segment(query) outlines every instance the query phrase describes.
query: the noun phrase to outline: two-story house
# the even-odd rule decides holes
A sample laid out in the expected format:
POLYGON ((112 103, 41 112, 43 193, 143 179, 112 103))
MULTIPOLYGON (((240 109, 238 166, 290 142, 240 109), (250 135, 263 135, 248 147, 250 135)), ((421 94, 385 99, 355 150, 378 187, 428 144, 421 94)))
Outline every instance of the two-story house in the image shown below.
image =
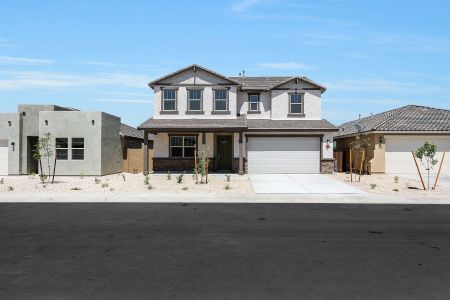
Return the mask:
POLYGON ((147 135, 154 134, 153 171, 192 171, 194 164, 194 152, 203 149, 209 153, 210 170, 219 172, 258 173, 331 173, 334 167, 333 150, 333 135, 337 128, 321 117, 321 96, 327 88, 305 77, 227 77, 198 65, 191 65, 155 80, 148 84, 154 91, 154 116, 138 127, 147 135))

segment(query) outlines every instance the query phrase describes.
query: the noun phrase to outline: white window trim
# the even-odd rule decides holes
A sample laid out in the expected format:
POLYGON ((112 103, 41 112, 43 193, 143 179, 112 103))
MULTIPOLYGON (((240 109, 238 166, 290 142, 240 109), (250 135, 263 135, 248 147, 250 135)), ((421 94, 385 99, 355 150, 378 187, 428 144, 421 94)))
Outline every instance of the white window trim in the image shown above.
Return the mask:
POLYGON ((203 89, 193 88, 189 88, 191 89, 187 89, 187 101, 188 111, 203 111, 203 89), (192 91, 195 90, 200 91, 200 98, 196 99, 190 99, 190 91, 192 91), (200 103, 199 109, 197 110, 191 109, 191 101, 199 101, 200 103))
POLYGON ((161 104, 161 111, 177 111, 178 101, 178 90, 176 89, 162 89, 161 91, 162 95, 161 96, 162 99, 161 104), (173 101, 175 102, 174 109, 172 110, 165 109, 165 104, 164 106, 165 101, 173 101), (169 91, 170 90, 175 92, 175 98, 173 99, 165 99, 164 94, 165 96, 165 91, 169 91))
POLYGON ((228 89, 214 89, 213 92, 213 99, 214 97, 213 106, 213 111, 220 111, 220 112, 224 111, 228 111, 229 109, 229 93, 228 89), (220 110, 216 109, 216 101, 225 101, 226 105, 224 110, 220 110), (224 99, 216 99, 216 91, 225 91, 226 95, 226 98, 224 99))
POLYGON ((254 94, 250 93, 249 95, 248 93, 248 111, 256 112, 260 111, 260 94, 254 94), (256 102, 252 102, 251 100, 251 96, 257 96, 258 100, 256 102), (257 104, 257 108, 256 110, 252 109, 252 105, 250 104, 255 103, 257 104))
POLYGON ((303 115, 304 113, 304 94, 300 93, 290 93, 289 96, 289 114, 294 115, 303 115), (300 103, 292 103, 292 97, 293 95, 297 95, 300 96, 300 103), (292 105, 299 105, 301 109, 300 112, 292 112, 292 105))
POLYGON ((80 161, 84 161, 85 159, 85 152, 86 154, 85 147, 86 146, 85 143, 86 139, 83 137, 74 137, 70 138, 70 150, 71 160, 80 161), (83 139, 83 148, 73 148, 73 139, 83 139), (83 150, 83 159, 73 159, 73 150, 83 150))

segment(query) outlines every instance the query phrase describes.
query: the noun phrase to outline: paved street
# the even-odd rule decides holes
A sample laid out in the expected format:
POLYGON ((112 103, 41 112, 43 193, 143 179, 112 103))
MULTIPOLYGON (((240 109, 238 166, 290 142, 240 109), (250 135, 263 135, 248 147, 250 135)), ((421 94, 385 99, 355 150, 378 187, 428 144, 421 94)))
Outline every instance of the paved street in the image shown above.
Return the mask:
POLYGON ((83 203, 79 204, 1 203, 0 208, 0 299, 448 299, 450 294, 450 205, 365 205, 343 204, 225 204, 83 203))

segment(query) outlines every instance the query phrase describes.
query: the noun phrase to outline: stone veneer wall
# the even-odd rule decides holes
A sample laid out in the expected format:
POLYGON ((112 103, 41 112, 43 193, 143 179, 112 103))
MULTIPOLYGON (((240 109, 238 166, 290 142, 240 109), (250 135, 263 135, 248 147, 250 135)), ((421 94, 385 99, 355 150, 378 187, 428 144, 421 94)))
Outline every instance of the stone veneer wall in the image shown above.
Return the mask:
MULTIPOLYGON (((157 172, 168 171, 181 171, 192 172, 194 167, 194 159, 167 158, 153 158, 153 171, 157 172)), ((234 158, 232 162, 232 172, 238 173, 239 169, 239 158, 234 158)), ((208 165, 209 163, 209 171, 215 171, 215 163, 214 158, 209 158, 208 165)), ((247 164, 244 158, 245 173, 247 169, 246 166, 247 164)))
POLYGON ((335 160, 333 159, 322 159, 321 162, 321 167, 320 169, 322 174, 331 174, 334 172, 335 160))

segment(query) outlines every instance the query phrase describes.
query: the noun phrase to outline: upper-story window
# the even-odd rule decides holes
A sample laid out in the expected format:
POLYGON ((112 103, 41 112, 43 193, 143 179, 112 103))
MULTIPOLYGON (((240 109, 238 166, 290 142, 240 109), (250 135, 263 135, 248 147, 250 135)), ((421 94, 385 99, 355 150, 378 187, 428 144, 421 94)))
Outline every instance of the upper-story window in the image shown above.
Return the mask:
POLYGON ((188 92, 188 110, 191 111, 201 111, 202 109, 202 95, 203 91, 200 89, 189 89, 188 92))
POLYGON ((225 89, 217 89, 215 90, 214 91, 214 111, 227 111, 228 109, 228 91, 225 89))
POLYGON ((164 89, 163 92, 163 102, 162 100, 163 111, 176 111, 177 107, 177 90, 173 89, 164 89))
POLYGON ((259 111, 260 109, 260 95, 258 94, 250 94, 248 95, 249 99, 249 106, 248 110, 251 111, 259 111))
POLYGON ((303 95, 301 94, 290 94, 289 97, 289 113, 292 114, 303 114, 304 110, 303 103, 303 95))

